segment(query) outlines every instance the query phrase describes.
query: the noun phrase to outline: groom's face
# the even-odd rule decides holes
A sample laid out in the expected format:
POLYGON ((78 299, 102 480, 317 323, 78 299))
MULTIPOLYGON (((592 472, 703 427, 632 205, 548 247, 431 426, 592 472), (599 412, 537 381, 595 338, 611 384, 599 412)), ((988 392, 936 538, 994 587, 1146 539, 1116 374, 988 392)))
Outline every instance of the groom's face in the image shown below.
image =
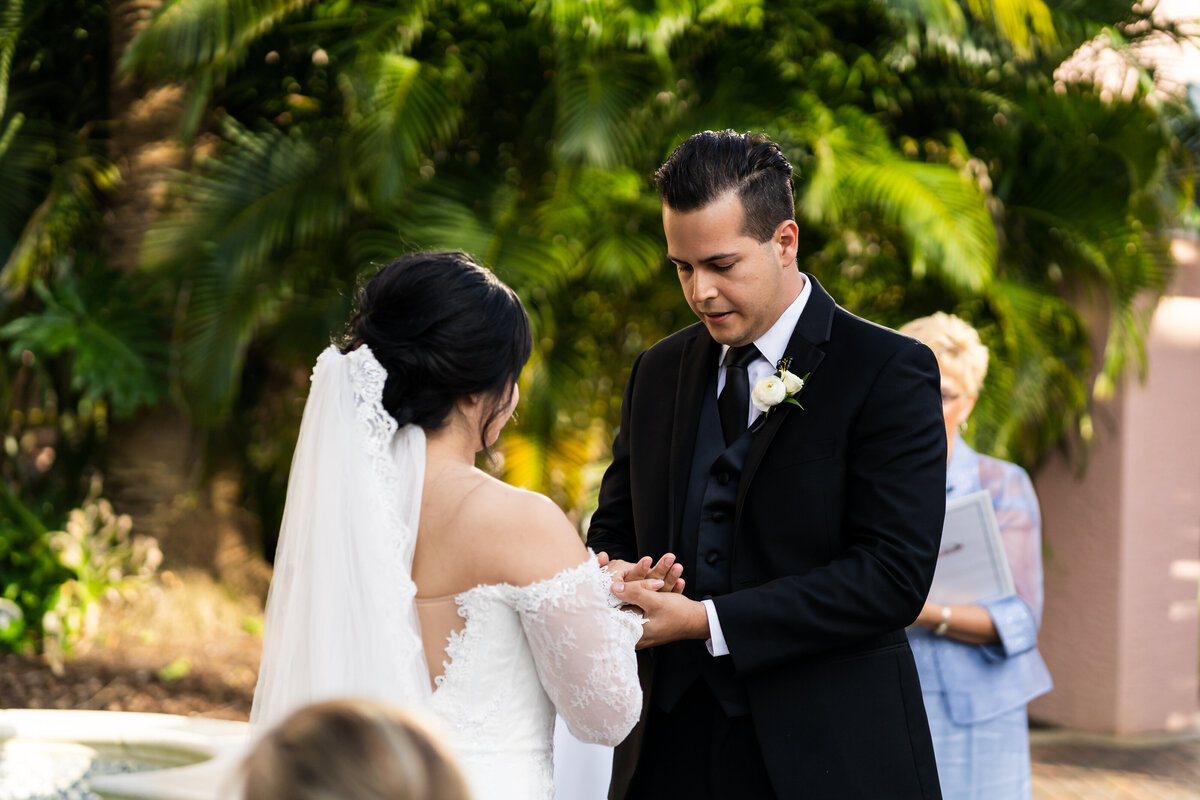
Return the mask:
POLYGON ((663 204, 663 220, 669 258, 675 265, 686 300, 717 342, 733 346, 748 344, 761 337, 773 324, 804 287, 795 263, 798 230, 794 221, 781 222, 771 239, 762 243, 745 232, 743 203, 734 191, 693 212, 679 212, 663 204))

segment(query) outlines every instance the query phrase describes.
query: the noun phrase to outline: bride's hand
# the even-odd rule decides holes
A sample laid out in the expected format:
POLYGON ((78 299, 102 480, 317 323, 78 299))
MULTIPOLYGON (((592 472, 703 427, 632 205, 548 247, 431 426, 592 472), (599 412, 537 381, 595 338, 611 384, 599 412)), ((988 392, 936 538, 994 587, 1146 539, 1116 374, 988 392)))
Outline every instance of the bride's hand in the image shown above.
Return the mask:
POLYGON ((605 551, 596 554, 600 567, 606 567, 615 580, 627 581, 660 580, 664 583, 660 591, 675 593, 682 593, 686 581, 682 578, 683 566, 675 561, 674 553, 665 553, 654 565, 650 556, 645 556, 635 563, 631 563, 618 559, 610 559, 605 551))

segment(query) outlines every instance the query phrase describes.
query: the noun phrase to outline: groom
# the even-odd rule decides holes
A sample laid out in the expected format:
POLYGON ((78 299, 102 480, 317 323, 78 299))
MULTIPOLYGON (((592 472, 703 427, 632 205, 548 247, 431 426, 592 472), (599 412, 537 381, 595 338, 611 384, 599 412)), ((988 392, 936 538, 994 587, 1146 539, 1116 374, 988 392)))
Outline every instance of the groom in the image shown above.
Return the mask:
POLYGON ((799 272, 790 163, 765 135, 705 131, 683 142, 656 173, 668 250, 688 303, 701 321, 646 350, 634 363, 625 393, 621 421, 587 541, 620 577, 613 592, 647 616, 639 662, 648 701, 640 728, 617 750, 610 798, 940 798, 937 774, 918 678, 903 628, 919 613, 932 579, 943 521, 946 450, 937 363, 924 345, 846 313, 811 276, 799 272), (793 397, 762 412, 750 401, 753 387, 782 363, 805 383, 793 397))

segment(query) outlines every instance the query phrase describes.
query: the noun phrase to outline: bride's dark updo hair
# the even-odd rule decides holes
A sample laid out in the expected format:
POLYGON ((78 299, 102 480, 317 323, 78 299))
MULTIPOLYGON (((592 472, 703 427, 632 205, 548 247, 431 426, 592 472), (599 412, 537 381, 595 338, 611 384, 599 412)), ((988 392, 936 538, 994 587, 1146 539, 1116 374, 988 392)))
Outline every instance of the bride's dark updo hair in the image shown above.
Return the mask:
POLYGON ((531 354, 532 343, 529 319, 516 293, 463 252, 424 252, 402 256, 381 269, 362 287, 341 348, 346 353, 366 343, 387 372, 382 404, 401 426, 412 423, 430 432, 442 427, 458 399, 476 394, 486 405, 481 437, 487 452, 486 432, 507 409, 516 379, 531 354))

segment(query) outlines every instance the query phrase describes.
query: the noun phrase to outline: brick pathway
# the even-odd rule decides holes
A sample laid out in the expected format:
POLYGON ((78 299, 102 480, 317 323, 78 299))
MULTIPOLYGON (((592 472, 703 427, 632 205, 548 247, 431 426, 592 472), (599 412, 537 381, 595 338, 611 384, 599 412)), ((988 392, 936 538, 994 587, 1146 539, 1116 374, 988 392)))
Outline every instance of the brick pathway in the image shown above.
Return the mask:
POLYGON ((1200 800, 1200 731, 1177 735, 1146 737, 1107 737, 1052 730, 1034 730, 1031 734, 1034 800, 1200 800))

